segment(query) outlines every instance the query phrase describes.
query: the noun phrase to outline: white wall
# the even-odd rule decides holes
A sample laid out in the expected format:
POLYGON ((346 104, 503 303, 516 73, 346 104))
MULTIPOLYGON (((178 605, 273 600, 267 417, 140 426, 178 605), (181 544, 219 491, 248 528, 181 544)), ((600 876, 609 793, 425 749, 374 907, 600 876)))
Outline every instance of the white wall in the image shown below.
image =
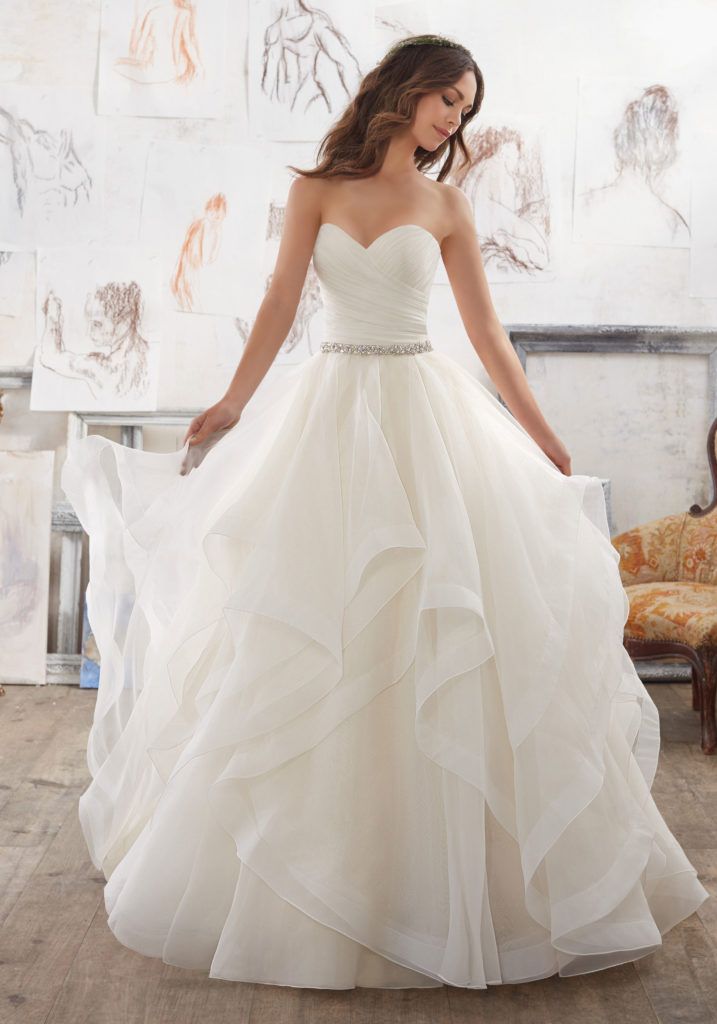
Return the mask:
MULTIPOLYGON (((526 0, 473 3, 446 0, 430 19, 432 30, 459 38, 471 48, 485 76, 486 96, 479 119, 533 125, 555 170, 553 195, 555 275, 551 280, 498 282, 490 286, 496 308, 504 324, 582 323, 708 326, 717 324, 717 299, 689 296, 689 248, 596 244, 570 241, 579 78, 637 76, 674 87, 684 99, 681 123, 682 158, 691 169, 699 160, 715 160, 707 141, 717 97, 717 72, 713 61, 717 8, 711 0, 679 0, 655 5, 654 0, 618 0, 530 3, 526 0)), ((618 529, 708 499, 706 466, 700 468, 709 418, 705 378, 693 359, 684 367, 674 355, 663 368, 650 368, 643 388, 634 362, 628 377, 624 361, 604 370, 602 386, 621 408, 635 407, 628 418, 613 417, 608 431, 590 432, 582 403, 563 400, 578 390, 587 365, 577 357, 559 366, 547 356, 535 362, 536 394, 544 395, 544 409, 576 449, 573 470, 612 477, 618 529), (685 408, 690 412, 665 428, 672 454, 686 451, 685 472, 660 472, 661 445, 653 439, 661 411, 685 408), (646 450, 642 479, 632 487, 636 455, 646 450), (584 443, 586 435, 603 440, 597 448, 584 443), (642 401, 649 385, 650 402, 642 401)), ((4 82, 78 87, 95 91, 100 3, 78 0, 53 5, 32 0, 25 4, 4 3, 0 9, 0 106, 4 82)), ((107 117, 106 240, 133 241, 138 224, 115 201, 120 194, 140 211, 141 173, 131 139, 169 139, 210 143, 248 142, 245 76, 247 3, 229 3, 227 117, 219 121, 107 117)), ((56 488, 64 454, 65 413, 30 413, 28 390, 5 393, 0 445, 5 449, 56 448, 56 488)), ((463 363, 491 386, 468 342, 447 283, 436 284, 430 306, 430 331, 434 344, 463 363)), ((34 275, 26 278, 20 316, 0 316, 0 366, 31 364, 34 341, 34 275)), ((166 372, 160 390, 160 405, 192 404, 192 397, 176 393, 177 372, 166 372)), ((279 164, 305 161, 305 146, 268 142, 279 164)), ((146 431, 147 446, 177 447, 182 431, 146 431)), ((57 544, 53 544, 53 572, 57 571, 57 544)), ((211 396, 201 395, 196 404, 208 403, 211 396)))

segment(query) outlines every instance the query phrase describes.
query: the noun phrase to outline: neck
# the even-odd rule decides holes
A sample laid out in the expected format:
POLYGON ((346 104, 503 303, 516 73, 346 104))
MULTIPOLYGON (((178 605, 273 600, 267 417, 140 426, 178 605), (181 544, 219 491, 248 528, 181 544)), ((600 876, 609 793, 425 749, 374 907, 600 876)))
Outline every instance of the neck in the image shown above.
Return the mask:
POLYGON ((404 181, 404 180, 422 177, 422 172, 416 168, 413 157, 416 147, 416 142, 410 131, 404 135, 394 136, 390 141, 380 170, 377 175, 387 179, 404 181))

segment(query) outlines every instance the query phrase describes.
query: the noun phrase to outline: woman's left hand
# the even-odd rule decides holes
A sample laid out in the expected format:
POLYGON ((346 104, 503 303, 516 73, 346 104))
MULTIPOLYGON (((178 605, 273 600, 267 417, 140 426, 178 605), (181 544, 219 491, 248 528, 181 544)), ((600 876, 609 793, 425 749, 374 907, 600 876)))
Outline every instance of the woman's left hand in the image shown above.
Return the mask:
POLYGON ((571 456, 567 449, 557 436, 554 436, 546 442, 540 443, 540 447, 562 473, 567 476, 572 475, 571 468, 571 456))

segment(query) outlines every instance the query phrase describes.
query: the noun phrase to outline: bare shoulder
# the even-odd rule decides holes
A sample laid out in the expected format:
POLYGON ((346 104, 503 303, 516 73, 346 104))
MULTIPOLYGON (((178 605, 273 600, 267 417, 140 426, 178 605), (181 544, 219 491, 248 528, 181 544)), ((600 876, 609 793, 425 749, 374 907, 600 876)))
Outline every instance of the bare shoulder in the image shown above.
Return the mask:
POLYGON ((286 240, 286 244, 290 249, 292 258, 311 253, 317 233, 322 221, 322 212, 326 207, 327 179, 307 177, 303 175, 296 175, 289 187, 284 212, 283 236, 286 240))
POLYGON ((431 190, 437 213, 437 220, 440 224, 441 245, 462 234, 475 232, 473 214, 470 202, 460 187, 447 182, 441 182, 426 178, 426 183, 431 190))
POLYGON ((461 188, 448 182, 433 182, 438 188, 442 206, 442 220, 445 227, 444 240, 463 231, 474 231, 474 219, 471 203, 461 188))
POLYGON ((297 212, 309 215, 313 212, 319 212, 321 208, 322 198, 324 194, 326 183, 324 179, 307 177, 303 175, 296 175, 292 181, 288 191, 287 200, 287 207, 291 206, 297 212))
POLYGON ((316 178, 297 176, 291 183, 288 193, 286 209, 286 216, 293 222, 299 224, 313 236, 319 229, 328 209, 336 202, 336 194, 341 188, 341 182, 334 177, 316 178))

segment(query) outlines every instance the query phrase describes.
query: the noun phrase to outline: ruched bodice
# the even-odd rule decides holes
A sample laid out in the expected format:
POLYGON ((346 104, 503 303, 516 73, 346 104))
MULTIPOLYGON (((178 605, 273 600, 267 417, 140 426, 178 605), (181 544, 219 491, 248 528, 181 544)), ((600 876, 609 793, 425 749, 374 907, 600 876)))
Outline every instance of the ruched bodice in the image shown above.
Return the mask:
POLYGON ((416 224, 404 224, 383 232, 367 248, 336 224, 324 222, 319 229, 313 254, 313 262, 319 280, 326 319, 325 330, 326 338, 339 343, 386 345, 393 343, 420 342, 427 338, 426 317, 430 290, 440 253, 439 243, 430 231, 416 224))

